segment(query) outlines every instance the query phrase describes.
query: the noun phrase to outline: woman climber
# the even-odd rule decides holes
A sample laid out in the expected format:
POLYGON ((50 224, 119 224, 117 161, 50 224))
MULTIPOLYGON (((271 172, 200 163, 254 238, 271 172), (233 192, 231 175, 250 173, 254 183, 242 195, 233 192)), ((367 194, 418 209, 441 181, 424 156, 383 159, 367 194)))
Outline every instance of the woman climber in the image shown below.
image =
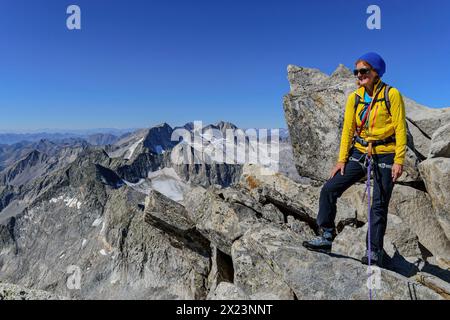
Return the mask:
MULTIPOLYGON (((383 241, 387 223, 388 207, 395 181, 402 175, 406 149, 407 132, 404 103, 400 92, 396 89, 385 84, 381 80, 386 68, 385 62, 379 54, 371 52, 360 57, 355 63, 356 67, 354 74, 357 78, 359 88, 348 97, 345 109, 344 121, 338 162, 332 170, 329 179, 321 189, 317 222, 321 234, 316 238, 302 243, 306 248, 317 251, 330 252, 335 233, 336 202, 343 192, 366 175, 368 168, 372 168, 373 176, 373 195, 370 212, 368 234, 366 238, 367 251, 360 261, 364 264, 382 266, 383 250, 383 241)), ((368 188, 370 197, 370 185, 368 188)))

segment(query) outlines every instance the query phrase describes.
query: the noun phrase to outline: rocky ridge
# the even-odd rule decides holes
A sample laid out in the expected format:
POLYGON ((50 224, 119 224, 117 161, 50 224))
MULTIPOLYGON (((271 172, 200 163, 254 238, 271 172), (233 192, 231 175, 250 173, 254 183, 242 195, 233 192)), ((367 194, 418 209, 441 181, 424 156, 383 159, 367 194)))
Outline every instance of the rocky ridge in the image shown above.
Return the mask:
MULTIPOLYGON (((165 124, 126 135, 109 147, 85 147, 71 160, 21 183, 20 172, 30 172, 26 165, 18 165, 6 175, 10 181, 19 181, 16 186, 6 183, 0 187, 0 281, 24 288, 41 292, 30 298, 61 297, 82 299, 368 299, 368 270, 358 260, 364 247, 364 237, 367 219, 363 185, 357 184, 345 192, 339 201, 337 221, 338 232, 332 255, 307 251, 300 243, 318 233, 315 221, 321 184, 337 153, 335 145, 342 123, 342 108, 346 96, 353 88, 350 71, 341 65, 330 77, 314 69, 291 66, 287 69, 292 91, 284 98, 286 119, 298 174, 295 178, 287 170, 278 172, 255 164, 245 164, 232 169, 215 165, 179 167, 170 164, 170 155, 183 145, 163 144, 172 129, 165 124), (79 289, 68 286, 74 269, 79 271, 79 289)), ((389 263, 379 271, 373 294, 375 299, 448 299, 450 277, 447 194, 441 187, 447 182, 448 160, 447 110, 432 112, 406 100, 411 112, 407 112, 418 132, 411 130, 407 175, 394 187, 385 247, 389 263)), ((45 163, 39 154, 32 154, 30 163, 45 163)), ((221 131, 232 125, 218 122, 213 128, 221 131)), ((209 138, 207 145, 218 142, 209 138)))

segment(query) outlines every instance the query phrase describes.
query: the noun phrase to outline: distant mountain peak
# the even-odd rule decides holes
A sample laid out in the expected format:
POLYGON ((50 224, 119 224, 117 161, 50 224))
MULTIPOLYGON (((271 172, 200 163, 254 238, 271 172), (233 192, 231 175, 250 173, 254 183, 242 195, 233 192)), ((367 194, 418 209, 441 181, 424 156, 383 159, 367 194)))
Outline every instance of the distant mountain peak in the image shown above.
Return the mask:
POLYGON ((218 121, 215 125, 216 126, 222 130, 223 129, 235 129, 239 128, 235 125, 233 123, 221 120, 222 121, 218 121))
POLYGON ((168 123, 164 122, 161 123, 156 125, 150 128, 150 129, 157 128, 168 128, 172 129, 170 125, 168 123))
POLYGON ((35 149, 28 153, 27 156, 23 159, 29 161, 34 161, 45 157, 45 153, 43 153, 35 149))
POLYGON ((37 144, 39 145, 37 146, 54 146, 55 144, 55 143, 45 138, 43 138, 39 140, 37 144))

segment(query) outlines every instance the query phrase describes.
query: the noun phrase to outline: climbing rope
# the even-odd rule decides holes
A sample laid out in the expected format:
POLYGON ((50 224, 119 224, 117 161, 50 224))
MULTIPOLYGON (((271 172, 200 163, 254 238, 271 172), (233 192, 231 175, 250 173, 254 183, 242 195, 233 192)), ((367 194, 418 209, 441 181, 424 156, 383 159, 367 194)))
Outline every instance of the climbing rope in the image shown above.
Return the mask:
POLYGON ((369 290, 369 300, 372 300, 372 284, 370 280, 371 274, 371 256, 372 258, 371 249, 371 192, 370 191, 371 172, 373 162, 372 155, 372 143, 369 143, 367 150, 367 154, 365 160, 365 165, 367 168, 367 175, 366 188, 368 203, 368 230, 367 237, 368 259, 368 274, 369 280, 368 278, 369 290))
POLYGON ((367 194, 368 205, 367 203, 368 211, 368 224, 367 241, 368 275, 368 279, 369 299, 372 300, 372 286, 371 279, 372 275, 371 259, 372 255, 371 238, 371 187, 370 189, 371 182, 371 178, 372 170, 377 167, 384 169, 392 169, 392 165, 387 163, 379 162, 375 157, 375 161, 372 157, 372 153, 373 147, 377 145, 376 142, 367 142, 367 151, 358 158, 350 156, 348 161, 353 161, 358 163, 362 167, 363 171, 367 169, 367 176, 366 187, 365 191, 367 194))

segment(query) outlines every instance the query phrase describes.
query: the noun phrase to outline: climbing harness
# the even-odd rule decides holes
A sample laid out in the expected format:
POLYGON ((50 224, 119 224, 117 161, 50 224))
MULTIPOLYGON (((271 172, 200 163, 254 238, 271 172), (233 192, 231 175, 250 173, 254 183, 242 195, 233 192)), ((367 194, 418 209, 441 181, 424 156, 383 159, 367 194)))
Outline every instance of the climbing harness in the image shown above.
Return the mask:
MULTIPOLYGON (((365 171, 368 167, 368 163, 367 159, 366 154, 363 154, 360 158, 356 158, 351 156, 349 157, 349 161, 353 161, 358 163, 362 168, 365 171)), ((372 166, 375 165, 383 169, 392 169, 392 165, 387 163, 379 162, 374 161, 372 157, 371 162, 372 160, 372 166)))
MULTIPOLYGON (((375 147, 379 145, 383 145, 395 142, 395 135, 392 135, 384 139, 380 140, 371 141, 373 147, 375 147)), ((354 136, 353 141, 354 142, 356 142, 365 147, 368 147, 369 144, 370 143, 359 136, 354 136)))

